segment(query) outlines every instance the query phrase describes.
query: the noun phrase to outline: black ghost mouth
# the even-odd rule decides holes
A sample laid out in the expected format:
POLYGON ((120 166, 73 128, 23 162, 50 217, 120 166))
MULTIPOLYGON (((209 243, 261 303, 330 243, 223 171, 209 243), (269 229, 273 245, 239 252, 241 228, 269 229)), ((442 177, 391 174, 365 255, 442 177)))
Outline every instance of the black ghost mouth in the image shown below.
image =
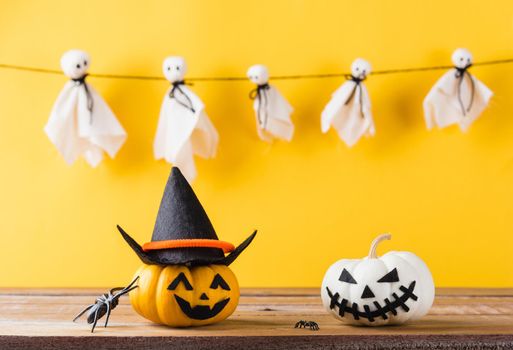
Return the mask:
POLYGON ((391 293, 394 299, 392 302, 387 298, 384 299, 384 307, 377 301, 372 302, 377 309, 371 312, 368 304, 363 305, 364 311, 359 311, 359 305, 356 303, 352 303, 352 305, 348 307, 348 300, 343 298, 339 302, 339 293, 333 294, 330 289, 326 286, 327 293, 331 300, 330 305, 330 309, 334 309, 338 307, 340 317, 344 317, 346 312, 352 314, 355 320, 362 318, 366 319, 370 322, 374 322, 376 318, 380 317, 385 320, 388 319, 387 313, 390 312, 394 315, 397 315, 397 308, 400 308, 407 313, 410 309, 405 303, 410 299, 417 301, 418 297, 413 292, 417 281, 412 281, 408 288, 402 285, 398 288, 404 293, 400 296, 395 293, 391 293))
POLYGON ((194 307, 191 307, 190 303, 182 298, 175 294, 174 296, 183 313, 191 319, 202 320, 208 319, 213 317, 223 310, 228 303, 231 298, 227 298, 218 302, 211 308, 206 305, 198 305, 194 307))

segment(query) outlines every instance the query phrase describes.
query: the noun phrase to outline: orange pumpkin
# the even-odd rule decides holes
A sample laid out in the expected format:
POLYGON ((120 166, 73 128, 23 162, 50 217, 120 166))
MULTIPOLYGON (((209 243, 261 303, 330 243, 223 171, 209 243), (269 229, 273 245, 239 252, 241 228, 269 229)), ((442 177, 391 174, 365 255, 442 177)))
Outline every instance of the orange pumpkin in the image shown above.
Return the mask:
POLYGON ((130 292, 130 302, 137 313, 153 322, 175 327, 201 326, 222 321, 232 314, 237 306, 239 298, 239 287, 236 277, 228 266, 222 265, 212 265, 189 267, 182 265, 176 265, 164 266, 143 264, 134 275, 139 276, 138 287, 130 292))
POLYGON ((239 286, 235 276, 228 266, 246 249, 256 235, 256 231, 237 247, 228 242, 220 241, 208 217, 192 189, 178 168, 173 168, 166 187, 157 218, 151 241, 141 246, 118 225, 120 233, 144 264, 136 271, 137 288, 130 292, 130 300, 133 307, 140 315, 154 322, 176 327, 200 326, 222 321, 232 314, 236 308, 239 298, 239 286))

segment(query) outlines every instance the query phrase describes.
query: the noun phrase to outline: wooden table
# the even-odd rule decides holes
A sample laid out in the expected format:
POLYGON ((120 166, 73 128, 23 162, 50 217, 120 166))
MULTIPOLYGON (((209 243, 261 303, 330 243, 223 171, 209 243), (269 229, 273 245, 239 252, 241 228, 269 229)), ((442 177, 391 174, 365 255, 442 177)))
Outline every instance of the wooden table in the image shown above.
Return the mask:
POLYGON ((126 297, 122 298, 120 304, 113 312, 108 328, 98 327, 92 335, 86 322, 72 323, 71 319, 86 305, 90 304, 105 290, 82 289, 0 289, 0 349, 80 349, 84 348, 193 349, 301 349, 318 348, 341 349, 359 348, 364 349, 416 349, 420 348, 441 349, 513 349, 513 289, 439 289, 432 309, 426 317, 410 325, 373 328, 345 326, 330 316, 323 310, 317 289, 242 289, 239 307, 229 319, 219 324, 197 328, 174 329, 154 324, 137 315, 131 308, 126 297), (315 331, 294 328, 294 324, 300 319, 313 320, 319 324, 321 330, 315 331))

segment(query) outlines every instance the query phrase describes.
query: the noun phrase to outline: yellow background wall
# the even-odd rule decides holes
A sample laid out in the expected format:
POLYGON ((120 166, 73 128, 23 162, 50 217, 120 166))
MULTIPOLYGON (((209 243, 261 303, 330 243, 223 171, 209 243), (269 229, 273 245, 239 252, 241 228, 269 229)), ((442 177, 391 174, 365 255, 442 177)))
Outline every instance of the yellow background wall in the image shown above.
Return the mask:
MULTIPOLYGON (((340 258, 365 256, 371 240, 378 234, 390 230, 394 239, 381 245, 380 252, 391 249, 414 251, 429 264, 438 286, 513 286, 513 65, 472 68, 472 72, 496 93, 490 107, 465 135, 455 127, 427 132, 423 121, 422 100, 442 71, 371 77, 366 81, 372 99, 377 135, 348 149, 333 131, 326 135, 320 133, 320 114, 331 93, 342 83, 342 79, 282 81, 274 82, 295 107, 296 134, 292 143, 265 144, 256 137, 254 115, 247 92, 254 87, 249 82, 197 83, 193 88, 206 103, 208 113, 221 134, 217 159, 197 161, 200 175, 194 187, 222 239, 238 244, 256 227, 260 232, 251 247, 232 265, 242 286, 319 286, 327 266, 340 258)), ((360 55, 370 61, 375 69, 450 64, 450 55, 457 46, 470 48, 476 61, 513 57, 513 4, 509 1, 342 1, 176 1, 49 1, 0 1, 0 62, 59 69, 60 54, 71 48, 81 48, 92 54, 92 72, 160 75, 162 59, 173 53, 186 57, 190 76, 244 75, 249 64, 265 63, 274 74, 347 72, 352 60, 360 55)), ((113 109, 130 135, 115 160, 107 160, 94 170, 82 160, 69 168, 42 131, 65 77, 0 69, 0 286, 114 286, 127 284, 140 261, 117 233, 116 223, 126 228, 141 244, 149 239, 170 165, 152 159, 152 144, 166 82, 89 79, 113 109)))

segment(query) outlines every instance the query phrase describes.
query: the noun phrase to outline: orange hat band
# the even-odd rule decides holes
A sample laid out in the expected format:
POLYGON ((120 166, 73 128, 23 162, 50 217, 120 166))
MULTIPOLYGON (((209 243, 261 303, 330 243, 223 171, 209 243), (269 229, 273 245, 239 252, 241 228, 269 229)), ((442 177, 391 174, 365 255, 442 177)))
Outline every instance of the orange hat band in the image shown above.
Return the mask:
POLYGON ((184 248, 217 248, 222 249, 224 253, 232 252, 235 248, 233 244, 226 242, 217 240, 207 239, 179 239, 181 240, 176 240, 154 241, 145 243, 142 247, 143 251, 157 250, 161 249, 184 248))

